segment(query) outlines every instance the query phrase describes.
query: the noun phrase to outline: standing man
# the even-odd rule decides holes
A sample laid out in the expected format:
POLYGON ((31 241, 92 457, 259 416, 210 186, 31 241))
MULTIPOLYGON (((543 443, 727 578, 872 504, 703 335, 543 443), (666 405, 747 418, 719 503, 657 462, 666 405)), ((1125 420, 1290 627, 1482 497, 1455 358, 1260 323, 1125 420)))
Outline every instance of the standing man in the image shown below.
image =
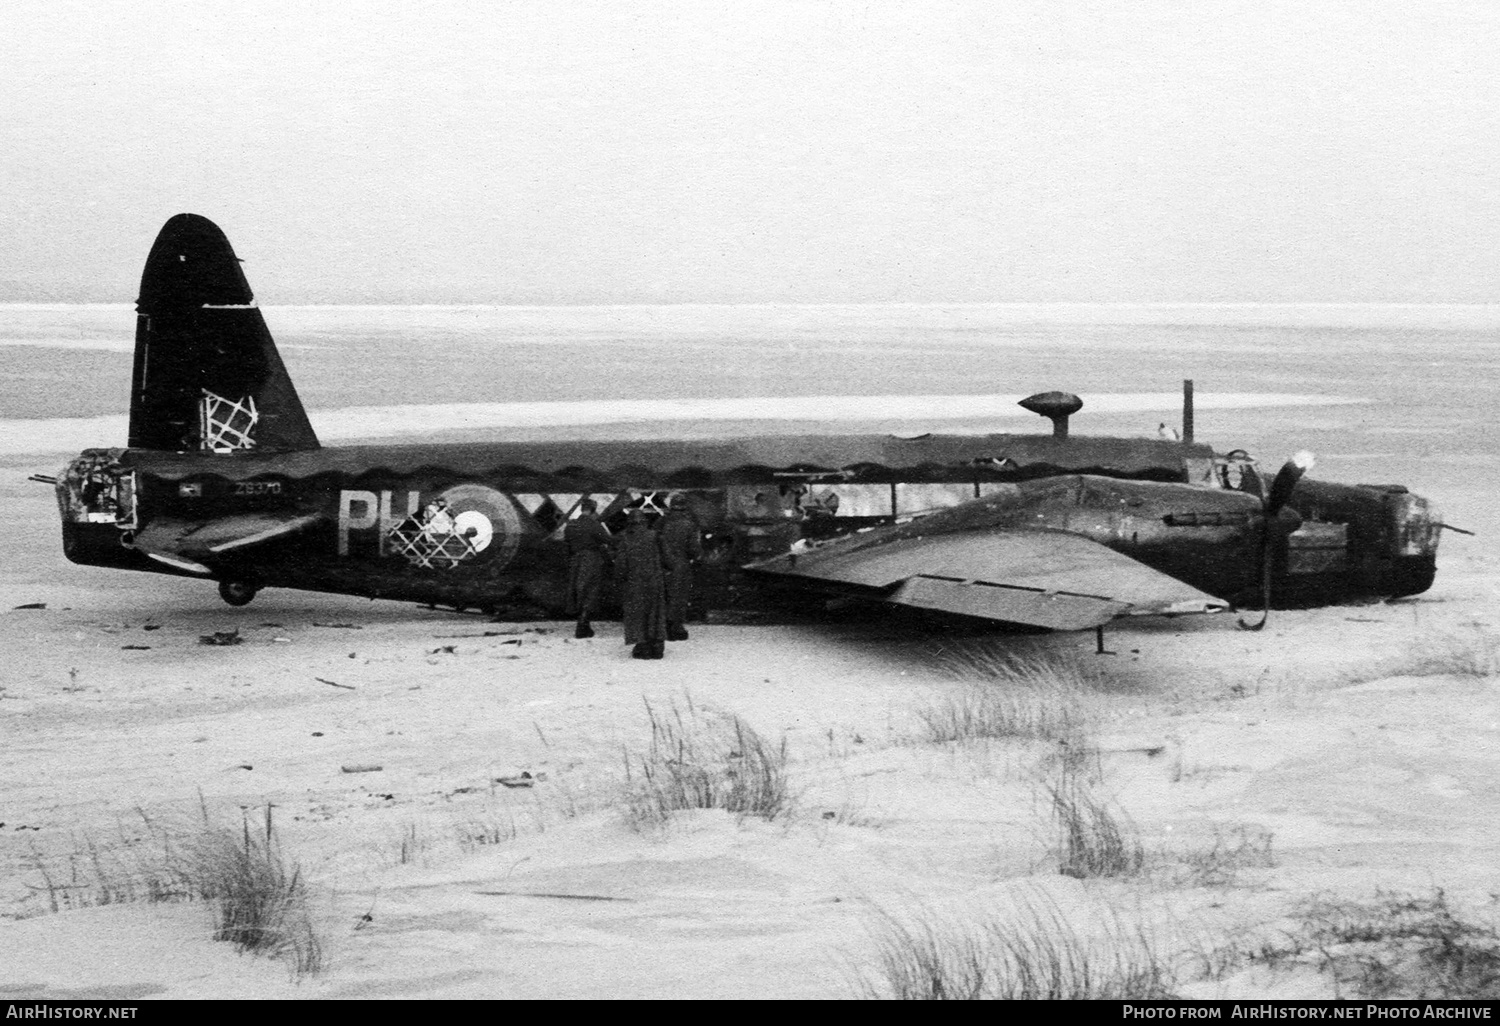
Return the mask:
POLYGON ((597 504, 592 498, 586 498, 579 504, 580 514, 564 528, 564 538, 569 554, 569 608, 577 612, 576 638, 585 639, 595 636, 590 621, 597 608, 604 580, 608 553, 615 540, 597 516, 597 504))
POLYGON ((651 530, 643 510, 633 509, 629 512, 626 530, 621 537, 616 568, 621 582, 624 641, 634 646, 631 657, 641 659, 661 659, 665 652, 666 624, 662 552, 657 534, 651 530))
POLYGON ((695 519, 689 510, 687 497, 679 493, 672 496, 669 503, 669 512, 658 525, 664 566, 666 571, 665 591, 666 599, 666 638, 670 641, 685 641, 690 637, 685 626, 692 598, 693 580, 693 564, 702 557, 701 533, 695 519))

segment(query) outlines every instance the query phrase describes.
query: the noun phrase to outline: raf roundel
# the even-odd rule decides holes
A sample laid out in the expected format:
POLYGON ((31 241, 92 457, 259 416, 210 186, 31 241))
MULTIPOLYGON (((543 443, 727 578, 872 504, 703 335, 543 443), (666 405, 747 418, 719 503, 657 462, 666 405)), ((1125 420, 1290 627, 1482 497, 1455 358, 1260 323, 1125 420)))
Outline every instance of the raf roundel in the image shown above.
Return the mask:
POLYGON ((522 527, 515 505, 504 493, 483 485, 469 483, 457 485, 440 493, 439 498, 446 502, 448 514, 452 515, 455 533, 466 538, 475 556, 487 552, 487 561, 502 567, 509 563, 518 549, 522 527))
POLYGON ((454 517, 454 528, 456 533, 468 539, 470 544, 476 553, 483 552, 493 540, 494 528, 491 520, 478 510, 467 510, 454 517))
POLYGON ((503 493, 479 484, 460 484, 433 496, 391 530, 388 543, 392 550, 416 566, 427 569, 450 570, 483 557, 486 564, 502 569, 514 557, 520 542, 521 523, 513 502, 503 493))

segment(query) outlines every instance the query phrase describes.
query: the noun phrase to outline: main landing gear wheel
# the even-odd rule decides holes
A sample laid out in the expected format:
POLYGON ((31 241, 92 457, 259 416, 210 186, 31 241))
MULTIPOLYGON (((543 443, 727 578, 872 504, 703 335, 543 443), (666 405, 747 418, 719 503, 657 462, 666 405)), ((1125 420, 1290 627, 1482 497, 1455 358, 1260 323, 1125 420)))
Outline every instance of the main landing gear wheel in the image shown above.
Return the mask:
POLYGON ((248 604, 256 595, 259 589, 252 585, 243 581, 231 580, 219 581, 218 590, 221 597, 228 605, 239 607, 248 604))

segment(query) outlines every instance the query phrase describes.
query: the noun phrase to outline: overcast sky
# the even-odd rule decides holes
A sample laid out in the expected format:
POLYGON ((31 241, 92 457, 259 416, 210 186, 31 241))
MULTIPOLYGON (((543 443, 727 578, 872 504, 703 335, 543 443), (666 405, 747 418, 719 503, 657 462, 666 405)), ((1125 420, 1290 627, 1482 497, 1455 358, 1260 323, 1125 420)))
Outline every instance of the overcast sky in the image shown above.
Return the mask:
POLYGON ((207 215, 228 233, 262 302, 578 302, 1315 301, 1492 302, 1500 263, 1500 4, 1378 0, 1218 3, 1207 0, 906 2, 462 3, 324 3, 10 2, 0 8, 0 301, 133 301, 147 248, 166 217, 185 210, 207 215))

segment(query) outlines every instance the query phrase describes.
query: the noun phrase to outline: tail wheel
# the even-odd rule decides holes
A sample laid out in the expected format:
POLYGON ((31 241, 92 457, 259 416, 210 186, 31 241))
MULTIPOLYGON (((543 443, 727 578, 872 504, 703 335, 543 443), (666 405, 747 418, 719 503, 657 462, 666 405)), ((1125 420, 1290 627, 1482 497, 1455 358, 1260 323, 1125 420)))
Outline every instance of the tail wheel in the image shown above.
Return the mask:
POLYGON ((231 606, 243 606, 249 603, 255 596, 259 589, 255 586, 243 581, 235 580, 224 580, 219 582, 218 589, 221 598, 231 606))

